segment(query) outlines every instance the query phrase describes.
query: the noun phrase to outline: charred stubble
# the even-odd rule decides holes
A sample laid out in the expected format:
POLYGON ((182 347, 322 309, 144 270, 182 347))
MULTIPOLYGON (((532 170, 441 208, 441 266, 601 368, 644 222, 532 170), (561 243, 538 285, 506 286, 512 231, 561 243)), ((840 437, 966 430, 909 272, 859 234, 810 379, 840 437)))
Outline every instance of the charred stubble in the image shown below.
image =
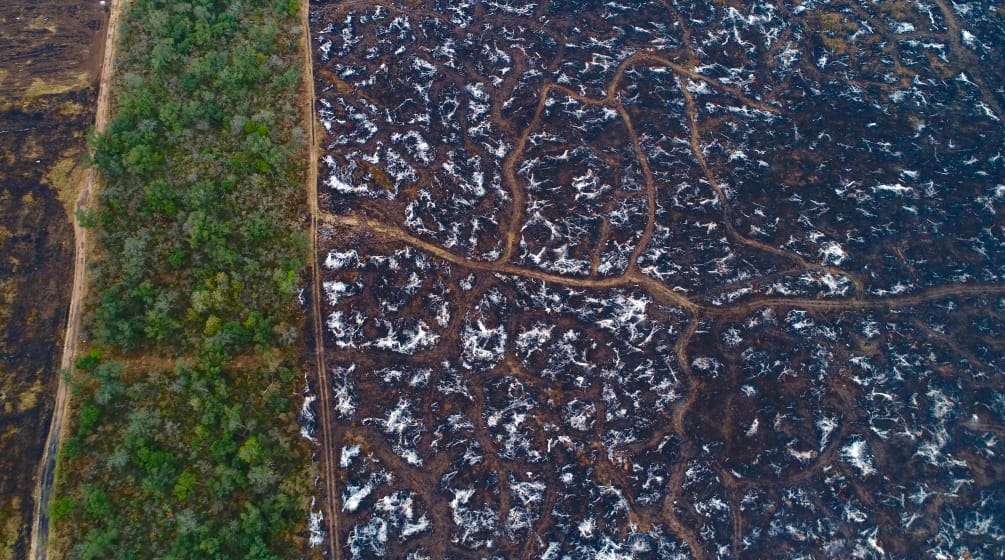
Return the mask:
POLYGON ((1005 500, 995 462, 1005 415, 1000 336, 1005 302, 1001 276, 1003 141, 994 88, 1003 78, 991 65, 960 67, 962 60, 993 60, 1004 48, 994 14, 974 11, 949 19, 920 5, 841 2, 817 9, 770 4, 733 8, 723 4, 546 2, 530 6, 437 3, 412 7, 355 2, 313 6, 312 24, 322 169, 319 188, 325 356, 333 375, 342 552, 348 557, 540 557, 735 558, 992 553, 1002 535, 981 529, 1005 500))

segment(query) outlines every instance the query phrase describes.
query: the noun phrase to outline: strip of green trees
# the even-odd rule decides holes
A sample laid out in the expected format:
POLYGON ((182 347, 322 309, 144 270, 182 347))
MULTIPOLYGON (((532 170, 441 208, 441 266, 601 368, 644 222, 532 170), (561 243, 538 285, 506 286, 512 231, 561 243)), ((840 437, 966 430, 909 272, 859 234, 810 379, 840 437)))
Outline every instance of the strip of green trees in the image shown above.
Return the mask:
POLYGON ((295 396, 302 321, 295 297, 308 246, 300 217, 304 208, 305 138, 298 102, 301 88, 298 0, 130 0, 122 17, 113 118, 105 132, 93 138, 94 160, 102 176, 97 203, 81 219, 95 234, 97 246, 89 265, 90 301, 85 326, 92 347, 71 375, 73 427, 59 455, 57 493, 51 508, 56 555, 84 559, 151 558, 256 559, 301 557, 311 483, 309 450, 297 433, 295 396))

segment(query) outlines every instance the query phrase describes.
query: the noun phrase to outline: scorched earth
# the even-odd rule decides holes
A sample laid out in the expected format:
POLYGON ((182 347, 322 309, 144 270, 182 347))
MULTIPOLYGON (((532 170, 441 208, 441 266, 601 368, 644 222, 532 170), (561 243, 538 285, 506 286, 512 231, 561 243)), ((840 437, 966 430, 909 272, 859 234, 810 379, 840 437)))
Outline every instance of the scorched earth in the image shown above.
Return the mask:
MULTIPOLYGON (((764 2, 318 2, 311 7, 317 117, 320 123, 324 347, 333 402, 341 552, 348 558, 1000 558, 1005 541, 1005 442, 1005 157, 1003 153, 1005 9, 988 2, 834 0, 764 2)), ((317 428, 310 400, 303 415, 309 437, 317 428)))

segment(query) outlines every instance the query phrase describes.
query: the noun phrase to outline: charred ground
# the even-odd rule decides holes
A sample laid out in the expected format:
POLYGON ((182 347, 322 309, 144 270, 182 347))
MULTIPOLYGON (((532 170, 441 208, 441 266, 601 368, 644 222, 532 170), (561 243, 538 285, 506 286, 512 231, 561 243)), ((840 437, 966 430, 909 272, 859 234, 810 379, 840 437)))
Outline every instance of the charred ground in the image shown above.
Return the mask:
POLYGON ((104 17, 97 3, 58 1, 28 2, 11 1, 0 6, 0 448, 4 451, 0 458, 0 559, 27 557, 32 514, 35 478, 51 417, 72 273, 73 233, 69 213, 84 166, 85 133, 93 122, 96 79, 104 17))
POLYGON ((827 3, 624 2, 460 3, 318 2, 311 13, 318 115, 323 128, 320 191, 326 362, 330 369, 342 495, 334 498, 348 558, 609 558, 918 557, 998 556, 1002 545, 1005 409, 1001 334, 1005 318, 1003 88, 1004 13, 987 2, 839 2, 827 3))

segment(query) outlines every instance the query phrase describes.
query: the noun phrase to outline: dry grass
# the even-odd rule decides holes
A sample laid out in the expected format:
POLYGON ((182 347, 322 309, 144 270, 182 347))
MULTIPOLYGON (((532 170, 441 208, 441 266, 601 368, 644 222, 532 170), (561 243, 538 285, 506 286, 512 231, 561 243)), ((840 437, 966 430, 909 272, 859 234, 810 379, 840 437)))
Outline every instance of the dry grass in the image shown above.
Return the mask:
POLYGON ((67 101, 60 106, 57 111, 57 115, 64 117, 70 117, 78 115, 84 112, 87 109, 82 104, 71 101, 67 101))
POLYGON ((0 543, 0 560, 12 560, 14 557, 14 546, 18 540, 21 519, 20 510, 21 504, 21 500, 20 496, 14 495, 0 510, 0 543))
POLYGON ((820 39, 824 46, 829 50, 839 56, 848 54, 849 47, 846 37, 851 33, 858 29, 858 24, 850 19, 844 14, 833 12, 828 12, 818 16, 818 21, 820 28, 820 39))
POLYGON ((49 81, 38 78, 34 79, 23 96, 27 99, 50 95, 67 93, 74 90, 86 88, 89 84, 91 80, 90 72, 84 71, 74 75, 69 76, 67 80, 63 81, 49 81))
POLYGON ((918 14, 911 4, 911 3, 904 0, 888 0, 888 1, 876 3, 875 6, 879 11, 896 20, 903 21, 912 21, 916 19, 918 14))
POLYGON ((75 147, 63 152, 58 160, 50 168, 44 179, 46 184, 55 190, 58 198, 63 206, 69 220, 72 217, 80 187, 85 179, 86 169, 81 159, 80 150, 75 147))

